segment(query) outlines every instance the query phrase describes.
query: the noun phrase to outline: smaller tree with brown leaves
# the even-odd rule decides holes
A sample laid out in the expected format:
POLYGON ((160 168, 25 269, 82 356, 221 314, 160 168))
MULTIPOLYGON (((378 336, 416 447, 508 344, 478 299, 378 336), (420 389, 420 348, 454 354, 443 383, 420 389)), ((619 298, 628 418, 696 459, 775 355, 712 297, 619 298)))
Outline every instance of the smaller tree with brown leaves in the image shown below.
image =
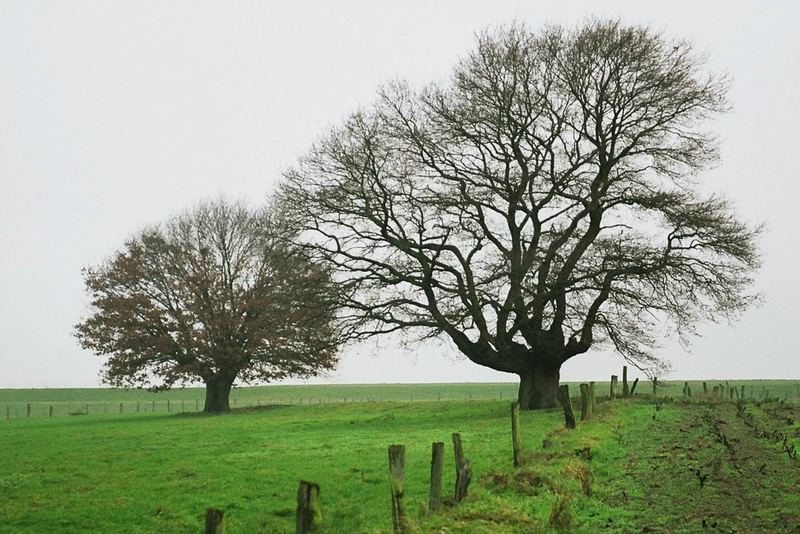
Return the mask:
POLYGON ((309 377, 336 366, 339 338, 335 323, 334 288, 329 272, 314 264, 289 245, 286 232, 273 210, 251 210, 243 204, 220 200, 202 204, 158 226, 147 228, 126 242, 123 248, 102 264, 84 270, 85 283, 91 298, 92 313, 75 327, 75 334, 83 347, 108 357, 104 370, 104 382, 120 387, 143 386, 153 390, 168 389, 174 385, 202 381, 206 387, 205 412, 229 411, 229 395, 234 382, 270 381, 287 377, 309 377))

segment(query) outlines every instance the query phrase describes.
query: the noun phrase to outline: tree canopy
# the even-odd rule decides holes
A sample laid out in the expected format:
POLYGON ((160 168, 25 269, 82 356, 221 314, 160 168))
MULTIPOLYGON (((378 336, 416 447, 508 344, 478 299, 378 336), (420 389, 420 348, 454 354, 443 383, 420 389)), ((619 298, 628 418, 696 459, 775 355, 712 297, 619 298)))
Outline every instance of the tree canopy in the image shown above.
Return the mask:
POLYGON ((202 204, 159 225, 145 229, 127 241, 108 261, 84 270, 85 284, 91 298, 92 313, 76 326, 75 333, 83 347, 107 357, 103 379, 114 386, 143 386, 163 390, 177 383, 204 381, 207 389, 205 411, 215 412, 229 409, 229 394, 234 381, 268 381, 292 376, 309 377, 336 366, 339 337, 335 322, 335 287, 327 270, 313 263, 289 245, 285 227, 272 209, 252 210, 241 203, 219 200, 202 204))
POLYGON ((738 219, 724 196, 704 194, 698 174, 718 161, 718 144, 707 128, 708 120, 728 109, 726 78, 710 72, 690 43, 669 38, 646 27, 596 19, 574 29, 550 27, 534 32, 519 24, 482 32, 474 49, 456 65, 448 82, 415 89, 400 81, 382 89, 374 105, 355 113, 325 135, 286 175, 279 197, 291 214, 303 247, 332 268, 342 288, 343 320, 362 337, 402 330, 422 337, 445 336, 474 363, 521 376, 520 399, 523 408, 552 406, 562 363, 594 347, 608 344, 641 369, 661 364, 654 350, 656 324, 670 324, 681 337, 691 333, 697 321, 735 317, 757 298, 750 289, 752 272, 760 266, 756 243, 759 229, 738 219))

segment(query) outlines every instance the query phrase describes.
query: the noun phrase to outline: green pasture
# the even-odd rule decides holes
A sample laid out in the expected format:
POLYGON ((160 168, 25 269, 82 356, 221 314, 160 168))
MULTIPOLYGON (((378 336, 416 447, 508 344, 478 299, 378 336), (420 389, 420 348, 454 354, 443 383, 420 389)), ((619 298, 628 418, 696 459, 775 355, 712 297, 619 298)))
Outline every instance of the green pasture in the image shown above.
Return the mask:
MULTIPOLYGON (((795 401, 735 402, 681 397, 682 383, 670 385, 674 399, 651 399, 644 390, 638 399, 599 400, 595 417, 572 430, 565 430, 560 409, 521 413, 524 466, 512 467, 509 401, 475 399, 481 385, 438 385, 439 390, 468 398, 423 402, 421 393, 436 394, 436 386, 298 386, 304 397, 309 388, 332 399, 364 393, 365 402, 297 403, 237 410, 225 415, 115 413, 65 417, 22 417, 0 422, 0 532, 200 532, 206 507, 223 509, 226 533, 293 533, 297 484, 302 479, 320 483, 324 533, 391 532, 387 447, 392 443, 406 446, 406 505, 413 531, 449 533, 584 532, 695 532, 707 528, 717 531, 778 532, 800 529, 800 464, 786 452, 787 446, 800 446, 800 409, 795 401), (426 510, 431 442, 445 441, 445 492, 452 493, 454 474, 451 433, 460 432, 475 473, 467 500, 431 514, 426 510), (398 395, 404 400, 365 400, 374 394, 398 395)), ((791 394, 794 383, 769 383, 771 395, 791 394)), ((57 402, 62 391, 38 398, 39 402, 57 402)), ((514 385, 485 385, 507 395, 514 385)), ((118 402, 119 397, 97 395, 96 402, 118 402)), ((1 395, 5 402, 15 401, 6 389, 1 395)), ((278 390, 292 399, 291 387, 278 390)), ((252 393, 240 388, 240 400, 252 393)), ((86 389, 71 393, 86 398, 86 389)), ((145 397, 147 392, 121 392, 145 397)))
MULTIPOLYGON (((102 415, 123 413, 160 414, 202 411, 205 390, 200 387, 187 387, 152 393, 144 389, 80 388, 0 389, 0 418, 27 417, 30 404, 30 416, 102 415)), ((396 384, 306 385, 276 385, 237 387, 232 392, 231 405, 234 409, 280 404, 298 405, 398 401, 408 402, 462 400, 514 400, 517 394, 517 383, 500 383, 396 384)), ((783 399, 800 399, 800 381, 782 380, 706 380, 709 391, 716 385, 745 386, 745 397, 758 399, 768 396, 783 399)), ((683 396, 684 381, 659 381, 658 396, 683 396)), ((599 395, 607 395, 611 384, 607 381, 597 381, 596 386, 599 395)), ((640 381, 635 392, 641 394, 652 393, 651 383, 640 381)), ((703 392, 703 381, 688 381, 694 395, 703 392)), ((577 393, 577 383, 567 382, 577 393)))

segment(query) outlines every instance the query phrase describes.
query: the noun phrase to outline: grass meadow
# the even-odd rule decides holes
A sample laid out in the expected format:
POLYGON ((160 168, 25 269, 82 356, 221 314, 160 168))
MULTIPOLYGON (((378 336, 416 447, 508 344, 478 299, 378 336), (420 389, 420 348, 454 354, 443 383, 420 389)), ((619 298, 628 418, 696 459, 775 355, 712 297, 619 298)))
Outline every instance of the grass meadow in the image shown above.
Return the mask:
MULTIPOLYGON (((396 386, 275 386, 237 389, 238 410, 218 416, 189 413, 96 411, 79 417, 13 417, 0 423, 0 532, 201 532, 203 512, 211 506, 224 510, 226 533, 294 533, 296 493, 300 478, 317 482, 321 487, 323 533, 391 533, 390 497, 387 476, 387 446, 394 443, 406 445, 406 505, 413 531, 447 533, 585 532, 693 532, 697 531, 792 532, 800 529, 800 462, 787 448, 800 446, 800 413, 796 383, 788 382, 740 382, 757 397, 761 387, 779 400, 742 402, 682 396, 683 383, 666 384, 661 398, 651 398, 643 384, 636 399, 599 400, 594 418, 566 431, 560 409, 521 413, 524 466, 512 467, 509 405, 513 384, 467 384, 396 386), (445 441, 445 494, 452 492, 455 473, 450 434, 460 432, 474 471, 469 497, 432 514, 427 511, 431 442, 445 441)), ((2 390, 0 403, 127 404, 152 402, 152 392, 104 390, 2 390)), ((193 400, 202 390, 181 390, 158 394, 159 401, 193 400)))
MULTIPOLYGON (((0 418, 28 417, 28 404, 31 417, 50 416, 52 408, 52 416, 75 415, 103 415, 124 413, 155 414, 194 412, 202 410, 205 389, 200 387, 187 387, 153 393, 144 389, 80 388, 0 389, 0 418)), ((245 408, 276 404, 305 405, 339 403, 399 401, 404 402, 462 400, 512 400, 516 398, 517 383, 390 384, 312 385, 272 385, 234 388, 231 395, 231 408, 245 408)), ((746 397, 758 399, 768 396, 783 399, 800 399, 800 381, 778 380, 707 380, 709 391, 716 385, 745 386, 746 397)), ((684 381, 659 381, 658 394, 664 396, 682 396, 684 381)), ((599 395, 608 395, 609 381, 597 381, 596 386, 599 395)), ((693 393, 703 392, 703 381, 688 381, 693 393)), ((639 382, 637 393, 651 393, 651 383, 639 382)), ((565 382, 576 395, 578 383, 565 382)))

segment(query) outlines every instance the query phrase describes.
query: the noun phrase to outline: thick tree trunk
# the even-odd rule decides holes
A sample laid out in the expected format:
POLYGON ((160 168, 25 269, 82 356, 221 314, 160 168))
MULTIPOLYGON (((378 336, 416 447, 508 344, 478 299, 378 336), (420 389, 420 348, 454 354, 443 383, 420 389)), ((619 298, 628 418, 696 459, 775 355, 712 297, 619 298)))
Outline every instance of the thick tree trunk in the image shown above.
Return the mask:
POLYGON ((230 410, 229 399, 230 393, 235 377, 217 375, 206 381, 206 394, 204 408, 204 413, 218 413, 230 410))
POLYGON ((559 384, 560 366, 555 365, 553 366, 547 366, 535 367, 523 373, 520 373, 520 382, 518 398, 521 409, 526 410, 546 408, 552 408, 558 405, 556 400, 559 384))

